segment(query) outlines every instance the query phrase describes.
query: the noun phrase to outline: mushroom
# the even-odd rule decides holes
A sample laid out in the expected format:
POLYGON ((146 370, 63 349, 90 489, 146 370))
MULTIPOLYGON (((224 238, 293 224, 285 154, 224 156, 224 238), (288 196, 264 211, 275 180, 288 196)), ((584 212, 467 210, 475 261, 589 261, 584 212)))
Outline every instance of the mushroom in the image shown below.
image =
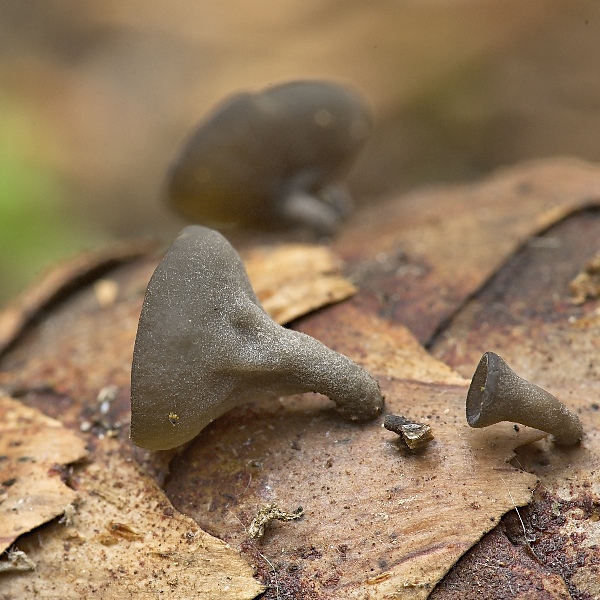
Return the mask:
POLYGON ((169 449, 189 441, 213 420, 236 406, 259 398, 274 397, 313 391, 326 395, 335 402, 340 413, 351 420, 361 421, 375 418, 382 411, 383 399, 377 381, 362 368, 348 358, 328 348, 312 337, 277 325, 266 313, 254 293, 239 255, 220 233, 200 226, 187 226, 179 235, 169 249, 150 280, 142 308, 134 350, 131 380, 131 437, 134 443, 149 450, 169 449))
POLYGON ((263 229, 303 226, 322 234, 332 233, 349 211, 351 203, 349 194, 339 182, 368 138, 371 128, 371 117, 363 102, 353 91, 336 84, 311 80, 290 82, 270 87, 258 93, 240 93, 226 100, 197 128, 172 166, 168 179, 168 200, 178 213, 191 221, 216 227, 228 224, 236 224, 263 229))
POLYGON ((503 359, 493 352, 486 352, 482 357, 475 372, 467 395, 466 408, 467 423, 472 427, 481 428, 503 421, 514 422, 533 427, 553 434, 556 443, 565 446, 575 444, 581 440, 583 432, 579 418, 573 413, 553 395, 515 374, 503 359))

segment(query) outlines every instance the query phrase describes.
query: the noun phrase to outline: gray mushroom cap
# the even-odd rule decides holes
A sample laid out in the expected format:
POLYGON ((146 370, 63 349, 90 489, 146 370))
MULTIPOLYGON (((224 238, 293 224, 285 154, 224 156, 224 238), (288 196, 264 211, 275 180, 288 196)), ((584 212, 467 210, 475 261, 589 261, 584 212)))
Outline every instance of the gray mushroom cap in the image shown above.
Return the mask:
POLYGON ((240 257, 220 233, 200 226, 188 226, 178 236, 155 271, 149 283, 140 318, 134 351, 131 381, 131 436, 134 444, 152 450, 169 449, 191 440, 209 423, 235 406, 256 399, 314 391, 326 395, 336 403, 338 411, 351 420, 367 420, 379 415, 383 406, 383 399, 377 381, 350 359, 328 348, 310 336, 279 326, 266 314, 253 291, 240 257))
POLYGON ((365 143, 371 131, 371 117, 364 103, 357 94, 343 86, 321 81, 296 81, 270 87, 258 93, 240 93, 227 100, 197 128, 172 166, 168 179, 168 199, 173 208, 188 220, 213 226, 235 223, 260 229, 302 225, 326 234, 333 231, 350 209, 350 198, 339 182, 365 143))

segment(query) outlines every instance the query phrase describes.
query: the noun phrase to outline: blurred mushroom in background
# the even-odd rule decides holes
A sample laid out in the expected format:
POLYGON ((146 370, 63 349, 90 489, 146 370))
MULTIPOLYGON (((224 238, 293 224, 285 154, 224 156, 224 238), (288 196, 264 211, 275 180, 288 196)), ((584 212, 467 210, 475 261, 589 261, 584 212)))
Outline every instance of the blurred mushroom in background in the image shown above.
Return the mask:
MULTIPOLYGON (((292 1, 251 5, 235 0, 219 3, 180 1, 176 6, 155 0, 100 0, 96 3, 25 1, 0 3, 0 131, 4 131, 15 106, 26 131, 31 127, 37 134, 23 161, 25 182, 39 180, 40 170, 61 182, 51 202, 42 189, 30 203, 9 189, 3 199, 12 219, 0 219, 0 241, 18 231, 17 240, 36 240, 26 264, 21 251, 11 247, 3 254, 1 302, 28 281, 50 254, 65 254, 112 239, 147 233, 171 239, 183 225, 161 199, 167 168, 199 116, 238 90, 261 89, 281 80, 308 79, 342 81, 365 94, 377 118, 371 137, 345 181, 357 207, 426 183, 457 181, 481 176, 497 166, 559 154, 600 162, 597 60, 600 50, 600 4, 575 0, 457 0, 450 3, 414 0, 401 3, 382 0, 367 3, 346 0, 292 1), (41 211, 30 210, 33 201, 41 211)), ((2 172, 13 172, 13 160, 0 158, 2 172)), ((15 153, 14 139, 5 136, 8 154, 15 153)))

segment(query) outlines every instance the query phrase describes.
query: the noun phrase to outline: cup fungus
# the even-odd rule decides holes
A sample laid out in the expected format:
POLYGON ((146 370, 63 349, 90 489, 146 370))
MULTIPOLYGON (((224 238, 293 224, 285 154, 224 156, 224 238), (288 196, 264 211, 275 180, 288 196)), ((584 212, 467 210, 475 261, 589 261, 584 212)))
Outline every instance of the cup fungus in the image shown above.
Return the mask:
POLYGON ((332 233, 349 211, 351 202, 347 191, 338 183, 368 138, 371 128, 371 117, 362 100, 351 90, 331 83, 307 80, 290 82, 270 87, 258 93, 240 93, 226 100, 197 128, 172 166, 168 179, 168 197, 171 204, 181 215, 193 222, 216 226, 233 223, 262 229, 303 226, 324 234, 332 233))
POLYGON ((131 437, 135 444, 150 450, 170 449, 191 440, 209 423, 235 406, 256 399, 315 391, 327 396, 336 403, 338 411, 351 420, 370 420, 382 412, 383 400, 377 381, 363 369, 348 358, 328 348, 314 338, 278 325, 264 311, 253 291, 240 257, 220 233, 200 226, 188 226, 182 231, 169 249, 150 280, 142 309, 135 343, 131 381, 131 437))
POLYGON ((501 357, 492 352, 486 352, 482 357, 475 372, 467 395, 466 408, 467 423, 472 427, 481 428, 503 421, 509 421, 533 427, 552 434, 557 444, 567 446, 579 442, 583 434, 582 427, 579 418, 565 407, 558 399, 548 392, 516 375, 501 357))

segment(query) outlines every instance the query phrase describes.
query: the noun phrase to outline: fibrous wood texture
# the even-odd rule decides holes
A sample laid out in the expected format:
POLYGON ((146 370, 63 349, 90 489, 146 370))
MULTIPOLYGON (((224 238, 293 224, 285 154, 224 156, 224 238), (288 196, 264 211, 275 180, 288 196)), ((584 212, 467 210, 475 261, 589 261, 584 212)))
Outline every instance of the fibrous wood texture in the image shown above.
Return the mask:
POLYGON ((70 482, 77 496, 75 507, 60 521, 43 528, 36 535, 25 538, 17 545, 36 565, 35 570, 26 576, 15 576, 0 583, 0 598, 23 598, 39 596, 45 598, 155 598, 161 596, 218 600, 222 598, 249 599, 261 591, 261 586, 252 579, 250 569, 229 546, 201 530, 191 519, 178 513, 157 486, 123 450, 118 442, 105 438, 97 443, 91 456, 92 462, 73 472, 70 482))
POLYGON ((63 513, 77 499, 77 494, 61 480, 61 471, 69 464, 81 459, 86 455, 85 444, 82 438, 72 431, 65 428, 57 421, 6 396, 0 398, 0 553, 4 552, 20 535, 63 513))
MULTIPOLYGON (((61 420, 66 428, 84 429, 92 450, 89 465, 81 469, 81 494, 90 494, 96 478, 104 483, 110 471, 128 472, 128 486, 142 499, 149 491, 174 513, 160 513, 161 522, 196 524, 242 553, 266 588, 264 598, 420 598, 593 597, 599 496, 595 475, 600 427, 597 408, 598 298, 574 305, 567 284, 596 253, 600 187, 600 169, 588 164, 556 160, 513 168, 477 184, 427 190, 392 199, 357 215, 329 250, 346 261, 346 274, 359 290, 352 298, 299 319, 293 325, 363 364, 380 382, 390 411, 430 424, 436 439, 420 454, 408 454, 381 425, 382 419, 362 426, 340 422, 327 399, 310 395, 253 403, 219 418, 178 454, 149 455, 131 447, 127 438, 129 368, 136 325, 146 283, 158 259, 145 257, 102 274, 111 284, 112 302, 102 302, 93 284, 67 296, 39 323, 30 324, 0 362, 0 384, 23 402, 61 420), (557 450, 540 432, 504 423, 485 430, 469 430, 463 416, 468 379, 485 350, 499 351, 520 374, 547 388, 580 413, 586 435, 580 447, 557 450), (289 513, 303 506, 303 519, 269 524, 262 540, 250 540, 245 530, 262 507, 273 502, 289 513), (524 251, 554 246, 558 254, 533 257, 524 251), (161 484, 170 459, 172 471, 163 486, 167 497, 146 474, 151 472, 161 484), (575 222, 583 233, 555 233, 575 222), (570 255, 559 238, 577 247, 570 255), (518 516, 512 508, 529 504, 518 516), (518 278, 532 264, 528 277, 518 278)), ((105 512, 112 527, 96 528, 127 543, 108 547, 147 551, 160 539, 147 534, 145 505, 126 505, 127 519, 117 519, 110 499, 94 496, 88 510, 105 512)), ((56 522, 40 531, 46 542, 38 548, 30 535, 16 541, 51 571, 55 555, 45 552, 63 531, 56 522)), ((129 580, 148 581, 143 574, 131 572, 107 585, 102 577, 93 584, 108 598, 117 597, 129 580)), ((278 268, 292 290, 296 284, 284 256, 259 296, 278 289, 278 268)), ((265 269, 271 251, 256 250, 249 271, 265 269)), ((74 518, 69 530, 90 540, 91 533, 74 518)), ((244 569, 248 584, 246 598, 260 590, 244 569)), ((29 581, 5 575, 0 587, 29 581)), ((256 242, 246 242, 244 254, 251 261, 256 242)), ((181 589, 194 585, 194 576, 186 571, 181 589)), ((48 589, 49 579, 39 575, 38 589, 48 589)), ((307 304, 305 311, 328 303, 307 304)))
POLYGON ((287 244, 283 246, 264 246, 254 247, 247 251, 244 256, 247 271, 255 291, 265 309, 276 322, 285 324, 320 307, 346 299, 356 293, 356 288, 341 272, 342 262, 326 247, 304 244, 287 244))

